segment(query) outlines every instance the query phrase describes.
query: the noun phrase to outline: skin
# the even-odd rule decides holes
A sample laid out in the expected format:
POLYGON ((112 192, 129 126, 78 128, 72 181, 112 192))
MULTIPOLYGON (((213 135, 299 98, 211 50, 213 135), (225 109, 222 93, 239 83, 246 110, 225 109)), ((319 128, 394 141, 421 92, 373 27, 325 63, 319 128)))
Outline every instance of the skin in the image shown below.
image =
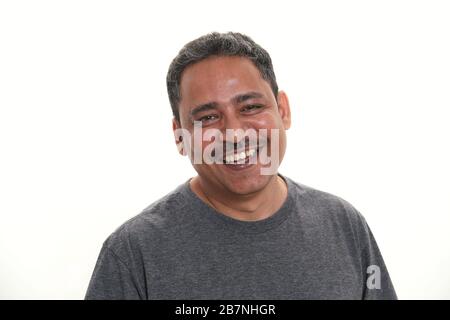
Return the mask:
MULTIPOLYGON (((280 164, 286 151, 286 137, 285 130, 289 129, 291 121, 289 102, 286 94, 282 91, 275 97, 268 82, 262 78, 260 72, 249 59, 242 57, 210 57, 186 68, 182 74, 181 83, 181 100, 179 105, 180 121, 173 119, 173 130, 181 128, 188 130, 193 138, 194 120, 201 120, 205 129, 214 128, 221 131, 225 139, 225 129, 267 129, 270 135, 271 129, 279 129, 278 151, 280 164), (215 108, 192 115, 192 110, 199 106, 211 102, 215 102, 215 108), (241 102, 232 99, 236 96, 250 92, 258 93, 261 97, 254 97, 241 102)), ((229 169, 223 164, 192 164, 198 175, 190 180, 190 186, 193 192, 206 203, 222 213, 235 219, 246 221, 255 221, 264 219, 272 215, 281 207, 287 196, 287 188, 284 181, 276 174, 270 175, 261 175, 260 171, 262 164, 258 162, 247 169, 237 172, 229 169)), ((180 146, 180 141, 176 140, 180 153, 186 153, 180 146)), ((269 151, 273 142, 269 139, 267 147, 269 151)), ((209 143, 205 141, 203 145, 203 150, 209 143)), ((226 142, 237 142, 236 137, 232 140, 226 142)))

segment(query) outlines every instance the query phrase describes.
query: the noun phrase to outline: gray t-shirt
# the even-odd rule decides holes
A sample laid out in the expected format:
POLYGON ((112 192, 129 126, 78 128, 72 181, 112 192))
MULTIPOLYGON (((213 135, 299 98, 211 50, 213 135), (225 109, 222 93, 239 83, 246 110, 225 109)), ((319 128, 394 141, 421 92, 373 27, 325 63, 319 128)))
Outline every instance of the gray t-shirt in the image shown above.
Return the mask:
POLYGON ((86 294, 85 299, 397 299, 396 294, 376 242, 364 218, 351 204, 340 198, 325 192, 317 190, 280 175, 288 185, 288 196, 281 208, 271 216, 259 221, 242 221, 226 216, 204 203, 191 189, 188 180, 166 196, 155 202, 120 227, 104 242, 86 294))

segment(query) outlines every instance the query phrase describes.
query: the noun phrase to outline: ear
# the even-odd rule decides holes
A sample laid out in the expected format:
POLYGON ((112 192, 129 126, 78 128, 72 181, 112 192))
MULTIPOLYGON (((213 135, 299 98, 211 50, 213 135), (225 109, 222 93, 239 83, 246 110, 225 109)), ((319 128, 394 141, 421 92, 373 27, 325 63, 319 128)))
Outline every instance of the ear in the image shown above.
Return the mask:
POLYGON ((182 130, 181 126, 178 120, 174 117, 172 120, 172 128, 175 140, 175 143, 180 154, 180 155, 184 156, 187 154, 185 149, 184 146, 182 130))
POLYGON ((291 125, 291 114, 289 102, 288 98, 285 92, 283 91, 279 91, 278 96, 277 103, 278 101, 278 110, 282 120, 284 127, 285 130, 289 129, 291 125))

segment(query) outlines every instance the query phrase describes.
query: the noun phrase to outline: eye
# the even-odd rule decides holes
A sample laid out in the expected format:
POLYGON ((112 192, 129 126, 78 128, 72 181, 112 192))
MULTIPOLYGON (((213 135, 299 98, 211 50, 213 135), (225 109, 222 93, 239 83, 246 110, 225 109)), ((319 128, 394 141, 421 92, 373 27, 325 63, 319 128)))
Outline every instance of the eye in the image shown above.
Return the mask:
POLYGON ((216 115, 208 115, 201 117, 195 121, 200 121, 205 124, 206 123, 208 123, 213 121, 219 117, 216 115))
POLYGON ((263 107, 262 105, 248 105, 244 107, 240 110, 243 112, 249 112, 259 109, 263 107))

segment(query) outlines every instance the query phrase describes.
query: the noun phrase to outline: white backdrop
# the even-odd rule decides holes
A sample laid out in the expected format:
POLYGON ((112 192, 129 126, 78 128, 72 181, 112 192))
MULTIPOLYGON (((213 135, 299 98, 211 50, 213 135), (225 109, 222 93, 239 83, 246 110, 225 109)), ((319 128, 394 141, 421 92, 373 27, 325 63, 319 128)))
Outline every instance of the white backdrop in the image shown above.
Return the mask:
POLYGON ((171 135, 171 113, 165 86, 165 77, 170 61, 186 42, 211 31, 236 31, 248 34, 272 55, 279 86, 287 92, 292 107, 293 125, 288 132, 288 150, 280 172, 299 182, 340 196, 352 203, 367 219, 379 244, 400 299, 450 299, 450 174, 449 129, 450 103, 450 6, 448 1, 220 1, 97 1, 0 1, 0 299, 83 299, 101 244, 114 229, 148 205, 195 174, 187 159, 178 155, 171 135))

